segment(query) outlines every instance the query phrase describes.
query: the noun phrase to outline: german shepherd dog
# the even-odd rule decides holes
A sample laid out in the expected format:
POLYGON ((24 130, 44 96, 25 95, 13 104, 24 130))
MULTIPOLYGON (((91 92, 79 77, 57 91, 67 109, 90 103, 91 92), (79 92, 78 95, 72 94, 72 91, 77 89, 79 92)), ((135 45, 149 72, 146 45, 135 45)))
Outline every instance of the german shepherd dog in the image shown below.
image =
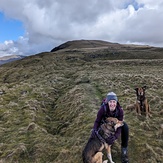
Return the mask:
POLYGON ((136 101, 136 112, 140 115, 142 114, 140 113, 145 113, 147 118, 150 116, 150 110, 149 105, 147 101, 147 99, 145 95, 145 91, 147 87, 146 86, 142 86, 144 87, 135 88, 137 98, 136 101))
POLYGON ((108 160, 109 158, 110 163, 114 163, 112 159, 111 150, 111 145, 108 145, 105 140, 105 139, 109 137, 109 135, 114 134, 118 127, 124 126, 123 125, 123 121, 120 121, 116 118, 110 117, 105 120, 105 122, 100 127, 97 133, 96 132, 94 137, 90 137, 82 153, 83 163, 102 163, 102 159, 103 153, 102 154, 103 149, 106 149, 108 160))

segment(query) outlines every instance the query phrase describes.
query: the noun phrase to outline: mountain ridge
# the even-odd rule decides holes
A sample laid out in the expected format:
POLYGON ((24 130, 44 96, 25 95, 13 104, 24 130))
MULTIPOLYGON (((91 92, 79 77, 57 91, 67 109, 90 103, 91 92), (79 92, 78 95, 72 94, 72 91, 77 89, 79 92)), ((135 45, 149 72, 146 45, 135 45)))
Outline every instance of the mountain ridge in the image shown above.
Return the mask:
POLYGON ((112 45, 116 46, 114 45, 119 45, 120 47, 120 44, 116 43, 106 42, 108 41, 96 40, 74 40, 72 41, 68 41, 52 49, 51 52, 52 52, 63 49, 68 49, 83 48, 90 48, 103 47, 107 47, 112 45))
POLYGON ((146 45, 130 44, 126 44, 116 43, 100 40, 71 40, 73 41, 68 41, 52 49, 50 52, 52 52, 63 49, 68 49, 83 48, 94 48, 101 47, 99 48, 106 47, 132 47, 147 48, 155 48, 157 47, 146 45))
POLYGON ((6 56, 0 57, 0 65, 14 61, 19 60, 25 57, 26 56, 16 55, 10 55, 6 56))
POLYGON ((57 52, 59 53, 63 51, 68 53, 68 52, 72 53, 79 52, 83 54, 87 54, 86 58, 87 57, 91 54, 92 55, 96 58, 97 57, 103 56, 104 58, 117 59, 163 59, 163 54, 162 56, 163 48, 150 46, 146 45, 126 44, 113 43, 105 41, 97 40, 75 40, 73 41, 69 41, 58 46, 52 49, 50 52, 57 52))

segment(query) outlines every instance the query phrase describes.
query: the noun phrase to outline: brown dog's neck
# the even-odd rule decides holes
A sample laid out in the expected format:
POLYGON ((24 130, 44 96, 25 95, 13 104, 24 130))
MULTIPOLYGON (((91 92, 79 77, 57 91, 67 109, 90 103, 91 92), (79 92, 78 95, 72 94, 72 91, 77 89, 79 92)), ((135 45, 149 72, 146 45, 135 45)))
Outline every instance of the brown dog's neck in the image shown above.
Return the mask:
POLYGON ((137 100, 140 101, 140 102, 145 100, 145 95, 141 95, 143 96, 137 96, 137 100))
POLYGON ((138 99, 137 100, 141 108, 142 106, 143 108, 143 103, 145 100, 145 96, 140 96, 136 98, 138 99))

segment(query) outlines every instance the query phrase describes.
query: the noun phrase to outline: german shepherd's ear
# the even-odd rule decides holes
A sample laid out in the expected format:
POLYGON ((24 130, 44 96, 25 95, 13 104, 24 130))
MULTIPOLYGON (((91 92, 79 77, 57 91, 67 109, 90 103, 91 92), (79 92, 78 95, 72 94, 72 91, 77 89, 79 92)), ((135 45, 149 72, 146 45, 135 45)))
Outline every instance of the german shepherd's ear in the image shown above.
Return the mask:
POLYGON ((120 125, 123 126, 124 124, 124 122, 123 121, 119 121, 120 125))
POLYGON ((143 86, 142 89, 145 90, 147 89, 147 86, 143 86))
POLYGON ((119 126, 120 127, 124 125, 123 121, 118 121, 118 123, 114 126, 115 132, 119 126))

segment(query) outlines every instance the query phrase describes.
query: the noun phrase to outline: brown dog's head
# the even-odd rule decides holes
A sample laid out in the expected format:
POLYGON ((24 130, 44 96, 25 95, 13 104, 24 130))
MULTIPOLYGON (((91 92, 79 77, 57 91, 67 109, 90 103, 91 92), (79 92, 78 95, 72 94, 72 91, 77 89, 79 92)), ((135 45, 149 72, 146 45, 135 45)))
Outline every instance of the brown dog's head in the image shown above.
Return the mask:
POLYGON ((147 87, 145 86, 141 87, 135 88, 136 94, 139 100, 141 100, 141 98, 145 97, 145 91, 147 87))

